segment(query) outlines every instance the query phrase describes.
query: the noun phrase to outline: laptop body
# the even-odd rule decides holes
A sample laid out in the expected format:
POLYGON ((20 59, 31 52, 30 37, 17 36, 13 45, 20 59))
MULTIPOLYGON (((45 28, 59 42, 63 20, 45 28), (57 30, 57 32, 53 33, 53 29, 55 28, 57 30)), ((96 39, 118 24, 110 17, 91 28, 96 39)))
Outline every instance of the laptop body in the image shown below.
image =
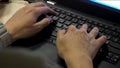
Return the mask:
MULTIPOLYGON (((114 29, 112 30, 117 31, 113 28, 117 28, 118 31, 120 29, 119 25, 120 27, 120 19, 119 21, 120 16, 120 12, 119 8, 113 7, 109 7, 108 5, 104 5, 102 2, 102 4, 96 0, 75 0, 71 1, 67 0, 54 0, 50 1, 44 0, 44 1, 42 0, 44 2, 49 6, 57 11, 65 10, 65 12, 69 12, 73 14, 77 15, 81 17, 81 16, 83 17, 82 21, 85 17, 86 21, 88 19, 89 21, 89 19, 94 21, 99 22, 106 25, 110 26, 112 26, 107 29, 112 28, 114 29)), ((49 40, 48 37, 49 39, 52 33, 54 28, 52 27, 56 25, 57 24, 49 24, 51 25, 46 28, 40 33, 34 37, 31 38, 26 40, 25 38, 25 40, 21 40, 14 43, 12 44, 15 45, 21 45, 25 46, 27 45, 31 45, 30 49, 34 50, 35 51, 41 51, 45 52, 45 54, 56 62, 56 65, 60 66, 60 68, 65 68, 66 66, 63 60, 59 58, 56 52, 55 46, 55 42, 54 40, 49 40), (47 55, 50 51, 52 52, 51 54, 47 55), (47 42, 46 40, 47 38, 47 42), (50 42, 52 41, 52 43, 50 42), (48 35, 45 35, 46 34, 48 35)), ((101 50, 103 51, 101 52, 99 52, 95 58, 94 61, 94 68, 120 68, 120 48, 119 50, 120 44, 115 44, 114 43, 115 47, 113 45, 113 47, 108 45, 104 45, 101 50)), ((28 0, 31 2, 39 2, 40 0, 28 0)), ((118 41, 120 41, 120 35, 118 35, 118 41)), ((56 20, 55 23, 58 23, 56 20)), ((62 20, 61 18, 60 21, 62 20)), ((76 23, 78 23, 77 21, 76 23)), ((83 25, 83 22, 82 23, 83 25)))

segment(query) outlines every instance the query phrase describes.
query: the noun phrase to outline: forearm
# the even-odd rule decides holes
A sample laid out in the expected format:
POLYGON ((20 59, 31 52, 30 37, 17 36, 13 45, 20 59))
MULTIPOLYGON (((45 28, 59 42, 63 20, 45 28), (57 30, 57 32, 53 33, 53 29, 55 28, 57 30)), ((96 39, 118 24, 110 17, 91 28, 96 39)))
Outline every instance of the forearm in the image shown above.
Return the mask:
POLYGON ((71 55, 66 55, 66 57, 64 59, 66 63, 67 67, 68 68, 93 68, 93 66, 92 59, 83 54, 81 54, 78 56, 79 55, 75 55, 69 54, 71 55))
POLYGON ((12 43, 12 39, 6 28, 5 28, 3 23, 0 23, 0 49, 4 48, 5 47, 6 47, 12 43))

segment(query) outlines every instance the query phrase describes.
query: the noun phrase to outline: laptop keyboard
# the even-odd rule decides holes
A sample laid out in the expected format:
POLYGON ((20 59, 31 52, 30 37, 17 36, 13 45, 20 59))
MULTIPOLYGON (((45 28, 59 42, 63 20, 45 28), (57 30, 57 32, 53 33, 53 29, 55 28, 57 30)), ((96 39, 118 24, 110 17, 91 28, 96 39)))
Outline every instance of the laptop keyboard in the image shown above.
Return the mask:
POLYGON ((110 63, 115 64, 119 61, 120 57, 120 34, 119 36, 120 32, 120 28, 112 27, 114 26, 109 26, 105 24, 101 23, 98 22, 84 17, 79 15, 77 15, 71 12, 66 11, 62 9, 59 9, 55 7, 50 7, 59 13, 57 16, 52 16, 53 20, 57 22, 55 28, 52 33, 49 40, 48 41, 54 44, 56 44, 56 34, 58 30, 65 29, 70 25, 73 25, 77 27, 78 28, 79 28, 83 25, 81 24, 87 23, 89 27, 88 30, 89 33, 90 31, 93 27, 98 27, 100 30, 98 37, 104 35, 108 36, 107 37, 107 40, 104 46, 100 49, 99 53, 103 53, 107 51, 107 53, 103 56, 105 56, 104 60, 110 63), (107 47, 106 49, 103 47, 105 46, 107 47))

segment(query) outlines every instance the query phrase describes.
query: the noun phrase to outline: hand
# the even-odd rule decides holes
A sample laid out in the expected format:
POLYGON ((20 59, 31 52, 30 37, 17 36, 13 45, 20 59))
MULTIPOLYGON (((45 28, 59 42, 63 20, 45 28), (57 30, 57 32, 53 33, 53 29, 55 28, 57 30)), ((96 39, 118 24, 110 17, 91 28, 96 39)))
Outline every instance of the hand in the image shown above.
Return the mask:
POLYGON ((43 3, 41 2, 37 2, 39 3, 33 3, 26 6, 22 8, 14 14, 12 18, 8 21, 7 22, 5 25, 5 27, 10 34, 14 41, 20 39, 29 37, 34 35, 40 31, 46 26, 51 23, 51 20, 53 20, 49 17, 47 17, 37 22, 38 17, 42 15, 45 15, 50 14, 55 15, 56 13, 55 11, 51 9, 43 3))
POLYGON ((57 47, 59 55, 64 59, 65 58, 69 55, 70 55, 74 56, 75 59, 75 56, 78 56, 84 55, 92 59, 94 58, 97 52, 101 46, 106 40, 106 36, 101 36, 100 38, 96 39, 96 37, 99 31, 97 27, 93 28, 91 32, 89 33, 87 33, 87 28, 88 28, 87 24, 85 24, 79 29, 77 29, 77 28, 73 26, 69 26, 67 30, 60 30, 57 34, 57 47))

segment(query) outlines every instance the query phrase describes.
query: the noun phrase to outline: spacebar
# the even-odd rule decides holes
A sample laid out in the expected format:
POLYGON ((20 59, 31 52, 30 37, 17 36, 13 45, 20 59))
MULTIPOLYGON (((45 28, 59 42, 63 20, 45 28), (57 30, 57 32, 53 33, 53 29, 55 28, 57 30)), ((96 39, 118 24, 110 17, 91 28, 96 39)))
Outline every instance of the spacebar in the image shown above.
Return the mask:
POLYGON ((112 42, 112 41, 109 42, 110 46, 111 46, 117 49, 120 49, 120 44, 112 42))

